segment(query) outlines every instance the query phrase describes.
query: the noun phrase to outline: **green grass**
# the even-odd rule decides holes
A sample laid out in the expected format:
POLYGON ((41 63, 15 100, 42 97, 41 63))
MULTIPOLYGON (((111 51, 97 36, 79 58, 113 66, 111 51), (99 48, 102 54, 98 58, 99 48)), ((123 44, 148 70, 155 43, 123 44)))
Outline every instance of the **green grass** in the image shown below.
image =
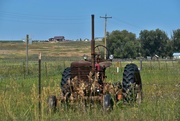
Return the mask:
MULTIPOLYGON (((95 120, 105 121, 112 120, 116 121, 118 120, 127 121, 131 120, 136 121, 142 120, 153 121, 155 120, 160 121, 176 121, 180 120, 180 76, 179 78, 180 70, 180 65, 176 62, 174 62, 174 68, 171 63, 168 63, 168 66, 164 65, 159 68, 157 62, 152 62, 153 68, 148 66, 148 62, 143 62, 143 70, 141 70, 141 75, 143 86, 143 100, 142 104, 124 105, 120 104, 120 106, 116 105, 111 113, 107 113, 103 112, 101 108, 97 104, 97 108, 90 109, 86 109, 86 112, 81 106, 75 111, 71 108, 67 110, 61 106, 59 106, 59 111, 53 114, 47 114, 46 109, 46 102, 48 95, 54 94, 59 96, 60 92, 59 84, 61 78, 61 74, 64 68, 69 65, 70 62, 46 62, 46 66, 48 66, 48 75, 46 75, 45 68, 45 61, 42 65, 42 116, 42 120, 84 120, 88 121, 95 120)), ((6 75, 6 77, 0 81, 0 119, 7 120, 38 120, 38 64, 32 61, 30 68, 31 73, 27 76, 20 75, 16 76, 14 73, 18 74, 22 71, 21 68, 16 68, 23 65, 19 64, 21 65, 10 63, 3 66, 8 67, 6 71, 1 69, 1 74, 6 75)), ((126 64, 131 62, 122 62, 121 65, 120 72, 116 74, 116 62, 107 70, 108 79, 106 81, 110 82, 121 81, 122 77, 123 69, 126 64)), ((138 65, 140 63, 137 61, 133 61, 138 65)), ((161 61, 161 65, 165 64, 161 61)))

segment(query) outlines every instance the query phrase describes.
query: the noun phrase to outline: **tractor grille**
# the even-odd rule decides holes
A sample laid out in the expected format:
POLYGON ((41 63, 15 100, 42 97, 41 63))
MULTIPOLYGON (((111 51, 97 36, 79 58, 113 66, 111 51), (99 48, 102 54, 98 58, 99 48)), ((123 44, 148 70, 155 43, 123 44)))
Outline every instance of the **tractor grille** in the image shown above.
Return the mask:
POLYGON ((91 70, 91 63, 87 61, 81 61, 83 60, 79 61, 73 62, 71 64, 71 76, 73 79, 76 75, 78 78, 78 79, 82 80, 87 81, 88 79, 87 75, 89 75, 89 73, 91 70))

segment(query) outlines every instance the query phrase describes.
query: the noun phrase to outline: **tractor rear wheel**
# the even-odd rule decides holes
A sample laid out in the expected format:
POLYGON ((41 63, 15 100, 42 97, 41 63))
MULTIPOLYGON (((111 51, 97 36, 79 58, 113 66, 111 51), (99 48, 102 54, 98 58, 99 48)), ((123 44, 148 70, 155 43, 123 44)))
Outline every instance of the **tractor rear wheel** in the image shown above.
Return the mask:
POLYGON ((124 67, 123 77, 122 86, 123 100, 125 103, 136 102, 140 103, 142 99, 142 84, 139 70, 138 69, 137 65, 133 64, 127 64, 125 68, 124 67))
POLYGON ((69 88, 66 87, 67 82, 70 78, 71 80, 71 68, 69 67, 67 67, 62 74, 62 78, 60 84, 61 89, 63 93, 64 96, 67 92, 70 92, 69 88))

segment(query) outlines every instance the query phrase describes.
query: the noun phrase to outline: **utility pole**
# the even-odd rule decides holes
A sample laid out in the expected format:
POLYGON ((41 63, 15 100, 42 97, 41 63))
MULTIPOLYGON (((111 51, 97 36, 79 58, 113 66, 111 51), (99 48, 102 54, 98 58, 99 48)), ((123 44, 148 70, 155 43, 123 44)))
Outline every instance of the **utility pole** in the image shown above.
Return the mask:
MULTIPOLYGON (((107 46, 106 37, 106 32, 107 20, 108 18, 112 18, 113 17, 108 17, 106 13, 104 17, 100 16, 100 18, 104 18, 105 20, 104 34, 104 46, 106 47, 107 46)), ((106 59, 106 49, 104 49, 104 59, 106 59)))

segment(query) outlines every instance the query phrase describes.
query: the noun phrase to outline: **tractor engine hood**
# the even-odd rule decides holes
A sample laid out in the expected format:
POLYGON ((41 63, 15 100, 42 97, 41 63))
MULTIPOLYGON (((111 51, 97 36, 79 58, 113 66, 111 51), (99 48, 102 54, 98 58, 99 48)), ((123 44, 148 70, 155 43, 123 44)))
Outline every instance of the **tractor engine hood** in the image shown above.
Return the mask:
POLYGON ((111 66, 112 64, 112 62, 110 61, 104 61, 106 62, 101 62, 98 64, 102 67, 105 67, 106 68, 111 66))
POLYGON ((78 61, 75 61, 71 63, 71 67, 91 67, 91 62, 82 60, 78 61))

